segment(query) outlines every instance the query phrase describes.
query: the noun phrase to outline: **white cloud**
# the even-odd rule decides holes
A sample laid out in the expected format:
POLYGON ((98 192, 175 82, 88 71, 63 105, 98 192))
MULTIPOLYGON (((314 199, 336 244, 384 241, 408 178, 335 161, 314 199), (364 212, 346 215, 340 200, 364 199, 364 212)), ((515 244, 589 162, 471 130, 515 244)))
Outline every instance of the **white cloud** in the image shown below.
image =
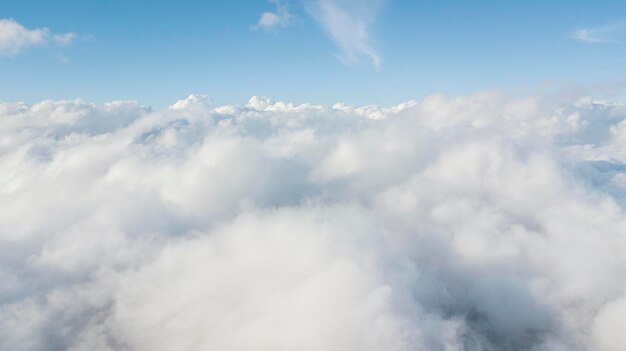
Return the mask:
POLYGON ((382 4, 382 0, 367 0, 363 1, 351 0, 315 0, 307 8, 309 12, 335 43, 341 51, 336 55, 340 61, 347 65, 352 65, 358 63, 362 57, 367 57, 376 68, 380 67, 381 59, 380 55, 371 42, 371 28, 374 22, 382 4))
POLYGON ((24 27, 13 19, 0 19, 0 56, 14 56, 31 47, 42 46, 50 44, 54 44, 64 46, 69 44, 76 39, 76 35, 72 33, 57 34, 52 32, 47 28, 34 29, 30 30, 24 27))
POLYGON ((256 97, 242 105, 216 106, 208 96, 193 95, 157 112, 133 102, 118 101, 100 105, 79 101, 44 101, 36 105, 0 102, 0 350, 66 349, 71 350, 273 350, 277 349, 318 350, 620 350, 626 348, 620 329, 625 308, 626 232, 626 107, 617 103, 547 96, 517 98, 491 92, 456 98, 436 95, 392 107, 294 104, 256 97))
POLYGON ((257 29, 263 29, 268 30, 273 29, 279 27, 285 27, 289 26, 292 22, 294 16, 289 12, 287 4, 280 0, 268 0, 276 5, 276 12, 265 12, 261 14, 258 23, 252 28, 257 29))
POLYGON ((604 43, 619 43, 621 42, 618 38, 625 28, 626 30, 626 24, 622 23, 607 25, 602 27, 592 28, 585 28, 579 29, 574 31, 573 36, 576 39, 583 42, 591 44, 604 43))
MULTIPOLYGON (((363 57, 367 58, 376 68, 380 68, 381 56, 371 43, 371 28, 375 21, 384 0, 368 0, 364 1, 350 0, 316 0, 306 3, 305 8, 341 51, 335 55, 341 62, 347 65, 354 65, 360 62, 363 57)), ((276 4, 276 11, 262 13, 258 22, 252 29, 274 29, 278 27, 287 27, 292 23, 295 16, 288 11, 287 4, 280 0, 268 0, 276 4)))

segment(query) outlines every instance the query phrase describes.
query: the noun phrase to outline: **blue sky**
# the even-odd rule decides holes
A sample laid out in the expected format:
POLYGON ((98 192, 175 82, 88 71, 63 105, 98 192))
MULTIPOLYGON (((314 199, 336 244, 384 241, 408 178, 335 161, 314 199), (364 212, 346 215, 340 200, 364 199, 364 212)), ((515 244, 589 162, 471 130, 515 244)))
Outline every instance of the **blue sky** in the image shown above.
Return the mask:
POLYGON ((548 1, 336 0, 247 1, 85 0, 42 0, 0 1, 0 19, 12 19, 26 30, 49 29, 47 40, 0 57, 0 100, 34 102, 44 99, 83 99, 96 102, 124 99, 136 100, 159 108, 192 93, 207 93, 219 104, 242 102, 255 95, 296 102, 370 104, 389 105, 437 92, 453 95, 464 94, 490 89, 525 89, 545 86, 607 84, 626 80, 626 1, 548 1), (264 12, 274 13, 264 27, 258 23, 264 12), (68 43, 61 43, 55 35, 73 34, 68 43), (338 18, 328 8, 341 10, 338 18))

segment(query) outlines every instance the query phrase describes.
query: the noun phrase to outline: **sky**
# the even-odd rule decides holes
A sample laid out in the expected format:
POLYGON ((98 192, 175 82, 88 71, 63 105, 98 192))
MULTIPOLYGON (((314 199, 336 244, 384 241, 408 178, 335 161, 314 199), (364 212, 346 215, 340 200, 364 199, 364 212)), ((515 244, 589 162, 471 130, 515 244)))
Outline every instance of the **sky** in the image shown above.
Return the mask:
POLYGON ((84 99, 89 101, 134 100, 159 108, 192 93, 208 94, 221 103, 240 103, 255 95, 296 102, 371 104, 390 105, 436 92, 457 95, 493 89, 534 89, 547 86, 612 84, 626 80, 626 17, 626 4, 622 1, 460 1, 346 0, 214 1, 174 0, 98 1, 61 0, 55 1, 22 0, 0 2, 0 18, 12 19, 29 32, 47 27, 50 35, 72 34, 64 44, 51 39, 0 56, 0 100, 33 102, 45 99, 84 99))
POLYGON ((243 1, 18 0, 0 2, 0 351, 169 351, 173 350, 430 351, 626 351, 626 89, 626 1, 271 0, 243 1))

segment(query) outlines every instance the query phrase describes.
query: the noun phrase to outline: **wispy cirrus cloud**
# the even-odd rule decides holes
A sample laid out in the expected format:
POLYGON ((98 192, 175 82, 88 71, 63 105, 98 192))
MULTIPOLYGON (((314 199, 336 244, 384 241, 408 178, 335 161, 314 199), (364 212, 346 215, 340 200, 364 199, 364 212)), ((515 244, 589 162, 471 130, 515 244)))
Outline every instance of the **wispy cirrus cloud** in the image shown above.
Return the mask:
POLYGON ((55 33, 47 28, 28 29, 13 19, 0 19, 0 57, 5 56, 14 56, 29 48, 39 46, 43 46, 52 44, 60 46, 65 46, 71 44, 78 36, 73 33, 55 33))
POLYGON ((362 57, 366 57, 371 61, 373 65, 379 68, 381 63, 381 56, 371 42, 371 28, 375 21, 378 13, 383 4, 383 0, 367 0, 363 1, 349 0, 318 0, 308 5, 307 10, 335 43, 341 51, 336 56, 341 62, 347 65, 353 65, 360 62, 362 57))
MULTIPOLYGON (((352 66, 360 63, 363 58, 367 59, 378 69, 381 64, 381 55, 372 43, 371 34, 371 29, 385 0, 313 0, 303 2, 304 9, 326 33, 339 49, 335 56, 345 65, 352 66)), ((280 0, 268 0, 276 5, 276 11, 261 13, 258 22, 251 28, 256 29, 270 30, 278 28, 285 28, 291 25, 296 17, 289 10, 287 2, 280 0)))
POLYGON ((616 23, 593 28, 581 28, 574 31, 572 36, 577 40, 590 44, 609 43, 622 43, 621 37, 626 36, 626 22, 619 22, 621 23, 616 23))

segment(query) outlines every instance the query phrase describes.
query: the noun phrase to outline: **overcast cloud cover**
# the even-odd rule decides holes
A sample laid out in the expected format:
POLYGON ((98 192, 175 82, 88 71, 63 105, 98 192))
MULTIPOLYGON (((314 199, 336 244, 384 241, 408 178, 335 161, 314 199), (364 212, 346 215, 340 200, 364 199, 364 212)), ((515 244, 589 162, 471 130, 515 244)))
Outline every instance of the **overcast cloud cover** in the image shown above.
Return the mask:
POLYGON ((624 105, 563 94, 517 97, 495 92, 451 98, 438 94, 392 107, 296 105, 255 97, 241 106, 216 106, 209 97, 195 94, 158 112, 134 102, 120 101, 99 105, 77 100, 0 104, 0 350, 19 350, 579 350, 626 350, 626 235, 626 110, 624 105))

